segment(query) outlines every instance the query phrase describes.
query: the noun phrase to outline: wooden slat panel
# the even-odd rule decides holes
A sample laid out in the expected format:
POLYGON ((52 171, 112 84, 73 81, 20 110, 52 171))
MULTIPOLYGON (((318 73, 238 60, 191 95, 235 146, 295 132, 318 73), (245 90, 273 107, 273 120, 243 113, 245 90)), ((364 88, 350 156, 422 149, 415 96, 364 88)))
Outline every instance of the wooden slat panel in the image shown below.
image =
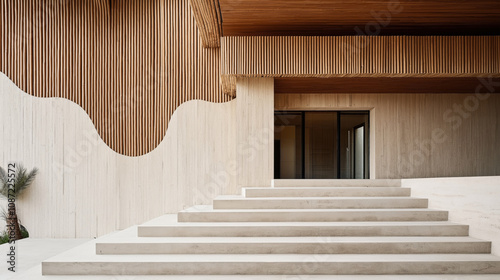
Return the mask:
POLYGON ((0 69, 24 91, 38 97, 64 97, 80 105, 89 115, 103 140, 114 150, 124 155, 137 156, 150 152, 162 141, 172 114, 181 103, 195 99, 217 102, 227 102, 232 98, 223 94, 219 82, 219 65, 220 53, 218 49, 204 49, 200 43, 195 21, 187 0, 107 1, 12 0, 0 2, 0 69))
POLYGON ((278 36, 276 37, 223 37, 221 43, 221 79, 224 92, 233 96, 235 95, 235 77, 299 77, 304 78, 311 77, 320 78, 343 77, 472 77, 500 75, 500 62, 498 58, 498 53, 500 49, 499 36, 470 36, 454 37, 433 36, 423 37, 403 36, 383 37, 365 36, 311 37, 296 37, 278 36), (380 47, 378 43, 380 39, 384 42, 380 47))

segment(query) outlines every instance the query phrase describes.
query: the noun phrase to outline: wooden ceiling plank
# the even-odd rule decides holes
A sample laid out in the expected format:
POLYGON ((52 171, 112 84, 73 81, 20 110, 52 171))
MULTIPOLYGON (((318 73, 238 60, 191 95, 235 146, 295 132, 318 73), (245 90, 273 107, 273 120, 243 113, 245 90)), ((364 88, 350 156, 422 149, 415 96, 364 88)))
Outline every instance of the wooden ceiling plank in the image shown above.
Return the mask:
POLYGON ((360 35, 355 33, 355 27, 363 29, 367 25, 388 19, 388 25, 382 26, 380 34, 387 35, 463 35, 500 35, 500 1, 482 0, 441 1, 427 0, 414 1, 408 0, 400 0, 396 2, 380 1, 303 0, 299 1, 281 0, 266 1, 260 0, 220 0, 220 4, 223 21, 224 36, 253 36, 276 35, 303 36, 308 35, 360 35))

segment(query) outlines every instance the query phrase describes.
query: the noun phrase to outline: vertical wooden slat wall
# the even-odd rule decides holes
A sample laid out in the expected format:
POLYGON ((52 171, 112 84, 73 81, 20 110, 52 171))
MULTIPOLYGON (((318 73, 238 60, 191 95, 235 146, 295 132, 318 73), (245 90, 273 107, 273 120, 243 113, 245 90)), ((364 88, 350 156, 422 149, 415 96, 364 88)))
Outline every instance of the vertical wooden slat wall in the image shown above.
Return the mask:
POLYGON ((500 75, 500 36, 373 36, 330 36, 320 37, 272 36, 270 37, 222 37, 221 42, 221 79, 224 92, 233 95, 235 94, 235 77, 341 77, 345 76, 398 77, 424 76, 429 77, 451 77, 500 75))
POLYGON ((80 105, 89 115, 102 139, 116 152, 131 156, 143 155, 154 149, 162 140, 166 132, 169 120, 177 107, 184 102, 195 99, 217 102, 229 101, 231 97, 223 94, 219 82, 220 49, 206 49, 202 46, 188 0, 162 0, 130 1, 74 0, 70 1, 50 0, 1 0, 0 5, 0 70, 25 92, 40 97, 61 97, 69 99, 80 105))

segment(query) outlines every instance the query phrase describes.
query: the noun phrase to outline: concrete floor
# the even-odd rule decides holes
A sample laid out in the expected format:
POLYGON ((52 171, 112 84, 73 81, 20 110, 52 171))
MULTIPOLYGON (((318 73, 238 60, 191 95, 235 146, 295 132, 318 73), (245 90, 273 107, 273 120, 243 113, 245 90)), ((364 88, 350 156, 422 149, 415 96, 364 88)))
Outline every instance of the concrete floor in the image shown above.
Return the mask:
MULTIPOLYGON (((277 276, 216 276, 212 275, 206 276, 100 276, 41 276, 41 262, 44 260, 76 247, 81 246, 89 247, 88 249, 95 250, 95 246, 96 240, 86 239, 35 239, 29 238, 20 241, 17 245, 18 253, 17 273, 13 273, 7 270, 7 265, 6 261, 0 261, 0 280, 6 279, 33 280, 60 280, 64 279, 73 280, 89 279, 94 280, 140 280, 144 279, 149 280, 169 279, 190 280, 220 280, 233 280, 237 279, 250 280, 264 279, 275 280, 304 280, 308 279, 317 280, 362 280, 369 279, 380 280, 384 279, 391 280, 401 279, 406 280, 460 280, 464 279, 479 280, 500 280, 500 275, 415 275, 409 276, 393 275, 395 276, 387 275, 361 276, 357 275, 339 276, 313 276, 309 275, 277 276)), ((172 221, 177 217, 168 215, 151 221, 145 224, 156 224, 167 221, 172 221)), ((0 245, 0 255, 7 261, 8 244, 0 245)), ((132 227, 124 231, 111 234, 100 238, 109 238, 115 235, 119 236, 131 231, 135 231, 136 227, 132 227)))
POLYGON ((46 259, 52 257, 70 249, 90 241, 90 239, 47 239, 25 238, 16 243, 17 250, 16 267, 16 272, 14 273, 8 270, 9 265, 6 263, 7 259, 7 255, 10 244, 4 244, 0 245, 0 279, 36 279, 24 275, 28 272, 31 272, 33 268, 40 267, 41 262, 46 259))

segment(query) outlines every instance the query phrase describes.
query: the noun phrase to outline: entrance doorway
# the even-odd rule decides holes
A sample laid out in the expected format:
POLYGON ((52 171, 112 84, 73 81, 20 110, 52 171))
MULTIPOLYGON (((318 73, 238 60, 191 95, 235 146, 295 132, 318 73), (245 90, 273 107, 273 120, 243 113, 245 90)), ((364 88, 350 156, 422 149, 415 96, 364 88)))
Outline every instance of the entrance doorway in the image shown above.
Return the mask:
POLYGON ((369 111, 275 111, 275 145, 274 168, 275 179, 369 179, 369 111))

